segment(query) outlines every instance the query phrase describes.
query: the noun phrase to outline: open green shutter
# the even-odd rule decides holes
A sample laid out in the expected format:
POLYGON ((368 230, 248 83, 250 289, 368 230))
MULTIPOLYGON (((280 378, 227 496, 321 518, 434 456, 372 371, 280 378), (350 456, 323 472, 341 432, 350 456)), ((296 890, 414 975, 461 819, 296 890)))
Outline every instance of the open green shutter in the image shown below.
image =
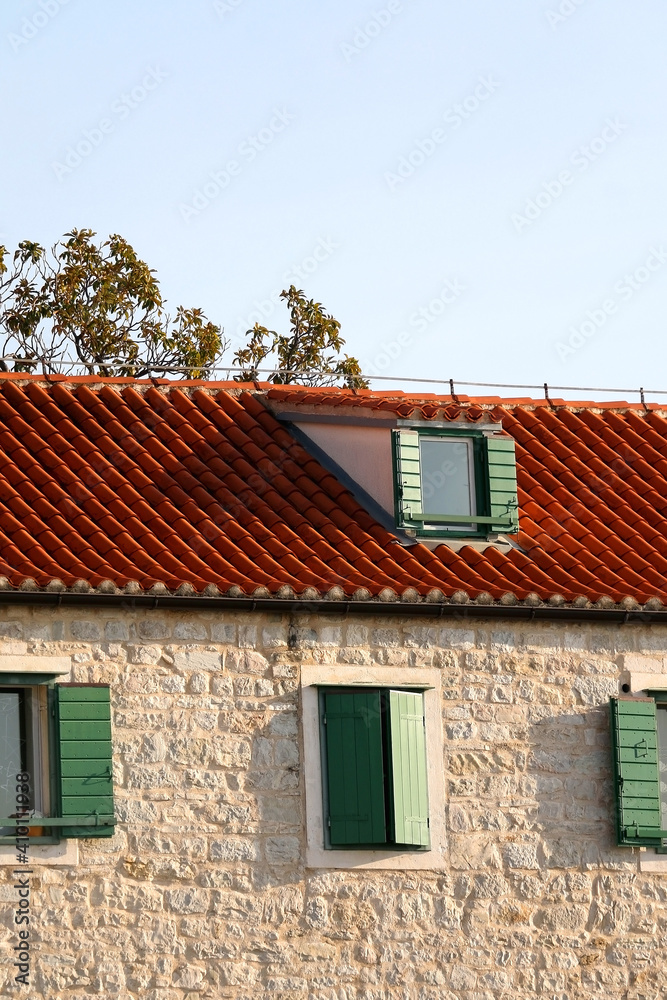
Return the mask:
POLYGON ((493 436, 486 439, 489 492, 489 512, 492 517, 497 517, 498 521, 492 525, 491 530, 503 533, 516 533, 519 529, 518 504, 516 470, 515 443, 513 439, 508 437, 493 436))
POLYGON ((396 844, 426 847, 430 845, 428 810, 427 765, 423 695, 418 693, 391 690, 389 694, 389 733, 393 827, 393 838, 396 844))
POLYGON ((661 830, 661 811, 656 714, 656 705, 652 699, 611 698, 612 741, 616 802, 616 825, 619 845, 636 845, 640 844, 659 845, 667 833, 661 830))
POLYGON ((422 514, 422 506, 419 437, 417 431, 411 430, 392 430, 394 457, 394 465, 396 480, 397 517, 399 525, 410 524, 414 514, 422 514))
POLYGON ((327 793, 327 818, 331 847, 358 845, 384 844, 387 840, 386 828, 380 692, 363 690, 352 692, 323 692, 323 722, 325 734, 327 793))
POLYGON ((63 837, 88 837, 113 836, 114 820, 110 699, 109 687, 104 685, 62 685, 55 686, 58 753, 59 757, 60 817, 99 816, 99 825, 62 827, 63 837))

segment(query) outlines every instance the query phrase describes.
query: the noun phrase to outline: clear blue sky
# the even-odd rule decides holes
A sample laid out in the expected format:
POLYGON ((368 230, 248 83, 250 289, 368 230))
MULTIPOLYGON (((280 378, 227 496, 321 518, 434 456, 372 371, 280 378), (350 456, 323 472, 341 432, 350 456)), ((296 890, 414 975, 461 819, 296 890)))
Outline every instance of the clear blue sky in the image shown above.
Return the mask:
POLYGON ((123 234, 157 272, 170 305, 201 306, 233 341, 258 318, 281 330, 287 312, 270 297, 291 281, 319 300, 341 321, 348 348, 371 373, 405 376, 602 386, 649 386, 666 389, 667 263, 666 136, 665 123, 667 8, 662 0, 631 4, 617 0, 468 0, 338 0, 337 4, 298 0, 122 0, 93 4, 81 0, 32 0, 1 5, 0 34, 4 130, 0 240, 12 249, 24 237, 50 244, 73 226, 123 234))

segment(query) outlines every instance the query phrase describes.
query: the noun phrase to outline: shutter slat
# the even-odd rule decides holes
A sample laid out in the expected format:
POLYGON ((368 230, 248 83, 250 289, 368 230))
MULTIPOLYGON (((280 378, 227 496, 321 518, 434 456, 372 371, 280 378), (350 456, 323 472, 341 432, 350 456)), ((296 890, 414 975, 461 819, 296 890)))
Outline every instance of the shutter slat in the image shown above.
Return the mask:
POLYGON ((337 692, 325 691, 323 697, 328 806, 329 835, 332 847, 356 845, 384 844, 387 840, 385 812, 380 696, 379 691, 337 692))
POLYGON ((616 820, 618 845, 652 844, 660 845, 661 811, 656 714, 656 706, 654 700, 621 699, 611 698, 612 739, 616 800, 616 820))
POLYGON ((61 720, 110 720, 110 704, 103 702, 98 701, 94 702, 64 702, 60 704, 60 716, 61 720))
MULTIPOLYGON (((59 815, 63 818, 70 816, 83 816, 97 812, 101 815, 113 815, 112 754, 109 687, 102 685, 87 686, 77 685, 56 685, 57 737, 59 764, 60 802, 59 815)), ((113 835, 113 826, 87 827, 62 827, 63 837, 96 837, 113 835)))
POLYGON ((486 439, 486 447, 489 490, 489 512, 492 517, 498 517, 499 521, 494 525, 493 530, 505 533, 512 533, 519 530, 518 501, 516 474, 515 441, 508 437, 493 436, 486 439), (511 520, 511 524, 508 528, 507 521, 508 516, 511 520))
POLYGON ((109 703, 109 687, 101 684, 95 685, 74 684, 68 685, 63 684, 58 685, 59 699, 59 703, 63 704, 67 702, 98 702, 109 703))
POLYGON ((404 691, 389 691, 389 736, 391 772, 392 806, 394 829, 394 839, 397 844, 428 847, 430 843, 428 816, 428 797, 423 699, 423 695, 404 691))

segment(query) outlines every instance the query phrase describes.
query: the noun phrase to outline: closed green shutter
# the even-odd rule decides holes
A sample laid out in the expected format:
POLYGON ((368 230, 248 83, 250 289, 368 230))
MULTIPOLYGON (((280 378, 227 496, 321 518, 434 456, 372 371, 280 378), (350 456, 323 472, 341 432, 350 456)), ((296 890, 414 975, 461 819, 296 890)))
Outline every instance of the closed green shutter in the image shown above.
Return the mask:
POLYGON ((422 505, 419 436, 416 430, 396 430, 392 432, 395 477, 396 481, 396 496, 397 518, 399 525, 411 524, 414 515, 422 514, 422 505))
POLYGON ((493 436, 486 439, 489 492, 489 512, 492 518, 498 518, 498 521, 493 523, 491 530, 503 533, 516 533, 519 529, 517 485, 516 472, 515 443, 513 439, 508 437, 493 436))
POLYGON ((330 845, 334 847, 341 846, 383 844, 387 842, 385 814, 384 778, 380 691, 359 691, 351 692, 324 691, 322 720, 325 734, 327 797, 326 810, 330 845))
POLYGON ((389 691, 389 726, 394 839, 397 844, 428 847, 430 843, 428 812, 427 766, 423 694, 401 691, 389 691))
POLYGON ((612 739, 616 803, 616 825, 619 845, 660 844, 667 832, 661 830, 661 812, 656 715, 656 706, 654 700, 631 698, 623 699, 611 698, 612 739))
POLYGON ((59 762, 60 817, 98 817, 101 825, 62 827, 63 837, 89 837, 112 836, 114 831, 110 699, 109 687, 105 685, 70 685, 62 684, 55 687, 57 721, 57 738, 59 762))

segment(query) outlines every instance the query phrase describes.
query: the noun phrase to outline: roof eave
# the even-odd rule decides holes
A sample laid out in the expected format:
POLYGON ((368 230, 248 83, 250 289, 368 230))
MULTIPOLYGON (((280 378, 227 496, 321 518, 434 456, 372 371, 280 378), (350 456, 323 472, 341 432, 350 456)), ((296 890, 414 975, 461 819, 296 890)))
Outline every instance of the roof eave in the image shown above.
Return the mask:
POLYGON ((158 610, 225 611, 240 613, 264 612, 284 615, 369 616, 434 619, 539 621, 564 622, 593 622, 609 624, 667 624, 667 608, 660 610, 609 608, 590 608, 491 604, 487 605, 434 602, 411 603, 405 602, 315 600, 241 597, 205 597, 201 596, 102 594, 96 593, 0 591, 0 606, 84 607, 158 610))

